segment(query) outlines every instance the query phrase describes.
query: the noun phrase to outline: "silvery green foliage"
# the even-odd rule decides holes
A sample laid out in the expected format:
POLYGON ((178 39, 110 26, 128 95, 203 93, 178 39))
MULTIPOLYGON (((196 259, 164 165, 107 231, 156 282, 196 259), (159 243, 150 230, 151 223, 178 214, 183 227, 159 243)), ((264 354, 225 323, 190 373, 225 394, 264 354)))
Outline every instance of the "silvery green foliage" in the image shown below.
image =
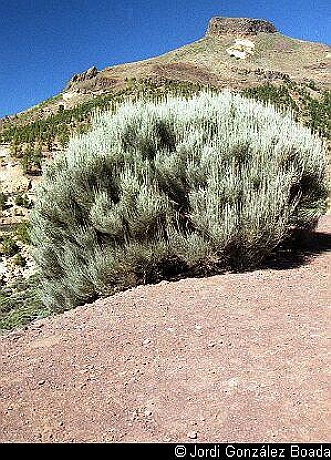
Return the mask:
POLYGON ((259 264, 289 233, 290 227, 310 228, 324 210, 326 191, 324 183, 324 153, 320 139, 293 121, 291 114, 280 114, 275 109, 227 92, 216 95, 205 92, 188 100, 170 96, 161 103, 124 103, 116 112, 95 116, 93 131, 72 139, 65 153, 46 166, 36 205, 32 216, 35 257, 42 274, 43 302, 48 306, 62 310, 140 283, 158 280, 176 273, 214 273, 222 267, 245 268, 259 264))

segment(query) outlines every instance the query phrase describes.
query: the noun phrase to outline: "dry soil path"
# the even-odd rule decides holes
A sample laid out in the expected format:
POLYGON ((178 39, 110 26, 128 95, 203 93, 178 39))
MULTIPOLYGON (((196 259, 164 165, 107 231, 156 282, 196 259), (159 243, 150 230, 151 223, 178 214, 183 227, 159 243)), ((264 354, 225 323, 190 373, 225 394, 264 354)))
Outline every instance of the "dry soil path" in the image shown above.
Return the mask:
POLYGON ((331 438, 330 402, 331 246, 331 216, 323 218, 310 262, 287 268, 268 268, 243 274, 228 274, 202 279, 188 279, 151 286, 142 286, 55 317, 37 321, 24 330, 18 330, 0 338, 1 363, 0 368, 0 441, 62 441, 185 441, 195 437, 198 441, 321 442, 331 438))

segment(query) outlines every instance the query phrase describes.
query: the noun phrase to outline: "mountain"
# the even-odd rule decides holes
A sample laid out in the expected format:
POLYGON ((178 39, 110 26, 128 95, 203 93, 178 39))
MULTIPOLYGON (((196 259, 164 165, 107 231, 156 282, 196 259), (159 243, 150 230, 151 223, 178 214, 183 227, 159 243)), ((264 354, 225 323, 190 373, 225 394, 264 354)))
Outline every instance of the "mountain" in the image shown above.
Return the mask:
POLYGON ((330 70, 331 46, 299 40, 284 35, 277 31, 276 27, 268 21, 256 19, 215 17, 209 21, 206 33, 201 39, 160 56, 141 61, 113 66, 98 71, 94 65, 82 73, 74 75, 60 94, 33 109, 33 119, 53 113, 61 106, 67 109, 94 97, 121 90, 132 80, 147 80, 153 84, 162 84, 165 80, 215 86, 219 88, 228 87, 237 90, 269 82, 280 83, 288 78, 298 83, 308 83, 312 81, 322 89, 331 89, 330 70))
POLYGON ((112 89, 122 89, 126 82, 134 76, 138 80, 148 79, 157 83, 165 79, 212 85, 218 87, 229 87, 239 89, 267 82, 280 82, 288 77, 297 82, 305 83, 312 81, 324 88, 331 88, 330 73, 330 46, 299 40, 285 36, 277 31, 274 25, 267 21, 252 19, 215 17, 210 20, 205 36, 197 41, 157 57, 138 62, 108 67, 99 72, 94 66, 81 74, 74 75, 62 93, 62 99, 68 108, 94 94, 102 94, 112 89))

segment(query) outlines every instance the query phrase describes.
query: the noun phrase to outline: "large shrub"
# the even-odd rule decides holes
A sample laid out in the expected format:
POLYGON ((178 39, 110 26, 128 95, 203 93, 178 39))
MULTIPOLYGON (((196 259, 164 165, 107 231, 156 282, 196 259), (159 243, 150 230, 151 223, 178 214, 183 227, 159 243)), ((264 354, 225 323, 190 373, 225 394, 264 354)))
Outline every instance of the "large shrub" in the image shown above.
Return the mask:
POLYGON ((289 233, 291 227, 310 228, 323 211, 326 192, 324 182, 324 162, 321 141, 306 129, 295 124, 290 114, 280 114, 273 108, 227 92, 217 95, 203 93, 188 100, 169 96, 163 103, 126 103, 119 108, 116 114, 105 114, 96 118, 92 132, 72 139, 64 155, 58 157, 46 167, 32 218, 33 227, 32 240, 36 247, 35 256, 42 275, 43 302, 47 306, 61 310, 140 283, 158 280, 176 273, 214 273, 222 267, 241 269, 259 264, 289 233))

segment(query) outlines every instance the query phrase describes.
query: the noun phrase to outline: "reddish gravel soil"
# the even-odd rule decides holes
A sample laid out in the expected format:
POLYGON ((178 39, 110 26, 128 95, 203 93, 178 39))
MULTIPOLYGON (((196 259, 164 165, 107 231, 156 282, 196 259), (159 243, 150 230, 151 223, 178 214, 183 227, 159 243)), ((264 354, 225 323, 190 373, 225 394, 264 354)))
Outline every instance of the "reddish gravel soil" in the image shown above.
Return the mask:
POLYGON ((275 263, 267 268, 250 272, 184 280, 139 287, 47 319, 36 321, 27 328, 14 331, 0 338, 1 361, 0 366, 0 441, 5 442, 130 442, 184 441, 219 442, 324 442, 331 438, 330 400, 331 248, 331 216, 323 217, 305 260, 293 259, 275 263))

